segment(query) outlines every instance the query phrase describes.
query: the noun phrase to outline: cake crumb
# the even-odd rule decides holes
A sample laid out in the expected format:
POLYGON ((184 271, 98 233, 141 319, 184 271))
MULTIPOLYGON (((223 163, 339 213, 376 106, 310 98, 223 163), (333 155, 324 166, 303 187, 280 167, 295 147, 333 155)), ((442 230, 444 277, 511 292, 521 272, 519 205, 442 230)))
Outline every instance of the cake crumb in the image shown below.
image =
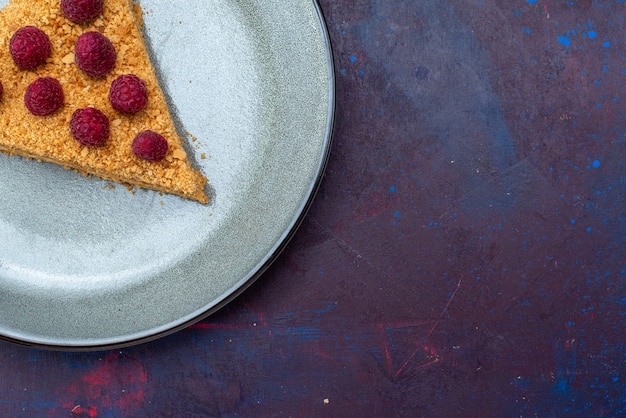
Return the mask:
POLYGON ((66 64, 73 64, 75 61, 75 57, 74 53, 71 52, 69 53, 63 57, 61 61, 66 64))

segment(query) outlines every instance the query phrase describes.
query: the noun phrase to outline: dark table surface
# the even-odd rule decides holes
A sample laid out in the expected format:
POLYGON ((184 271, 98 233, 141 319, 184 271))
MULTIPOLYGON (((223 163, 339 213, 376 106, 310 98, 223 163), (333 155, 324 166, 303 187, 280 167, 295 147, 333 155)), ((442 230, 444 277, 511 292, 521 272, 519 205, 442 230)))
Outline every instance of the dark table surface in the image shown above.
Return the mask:
POLYGON ((626 46, 624 38, 626 3, 622 0, 320 0, 334 48, 337 79, 336 129, 328 170, 308 217, 281 257, 247 292, 211 318, 160 340, 125 349, 93 353, 50 352, 0 342, 0 415, 9 417, 237 416, 584 417, 626 417, 626 235, 625 224, 626 46))

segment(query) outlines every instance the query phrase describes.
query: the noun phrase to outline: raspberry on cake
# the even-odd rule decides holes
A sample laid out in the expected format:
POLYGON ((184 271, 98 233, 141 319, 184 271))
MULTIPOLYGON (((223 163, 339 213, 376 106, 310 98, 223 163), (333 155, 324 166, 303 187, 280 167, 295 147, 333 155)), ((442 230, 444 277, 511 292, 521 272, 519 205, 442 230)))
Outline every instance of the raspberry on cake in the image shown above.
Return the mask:
POLYGON ((105 179, 172 194, 207 204, 208 198, 204 191, 206 178, 191 165, 184 147, 184 140, 177 132, 141 33, 141 9, 130 0, 104 0, 102 11, 86 23, 72 13, 84 6, 89 12, 98 9, 100 0, 11 0, 0 11, 0 51, 0 74, 4 88, 0 105, 0 151, 56 164, 105 179), (123 81, 120 93, 111 92, 112 83, 119 78, 123 81), (114 105, 109 100, 110 93, 119 103, 114 105), (25 35, 15 33, 26 26, 25 35), (137 136, 140 145, 132 143, 137 136))
POLYGON ((73 137, 81 144, 85 146, 102 146, 110 136, 110 125, 108 117, 104 113, 97 109, 90 107, 79 109, 74 112, 70 121, 70 130, 73 137))
POLYGON ((131 145, 133 153, 139 158, 148 161, 159 162, 166 156, 168 149, 168 144, 166 139, 161 135, 155 132, 148 130, 139 133, 134 139, 131 145))
POLYGON ((79 36, 75 46, 75 61, 78 67, 84 72, 90 76, 96 78, 101 78, 105 76, 112 70, 115 65, 117 56, 116 51, 110 40, 105 36, 98 32, 94 31, 86 32, 79 36))
POLYGON ((94 20, 102 13, 104 6, 104 0, 61 0, 60 7, 65 16, 70 20, 75 23, 81 24, 88 23, 94 20))
POLYGON ((51 55, 52 46, 48 36, 45 32, 38 28, 33 26, 26 26, 17 30, 10 39, 9 48, 11 56, 18 67, 23 70, 32 70, 45 63, 46 59, 51 55))
POLYGON ((132 114, 137 113, 146 107, 148 99, 148 93, 146 87, 146 83, 138 77, 133 74, 126 74, 118 77, 112 82, 109 93, 109 100, 113 109, 126 113, 132 114))
POLYGON ((62 87, 60 83, 57 79, 50 77, 42 77, 34 81, 28 86, 24 95, 24 102, 26 107, 33 115, 40 116, 48 116, 59 110, 63 105, 64 99, 64 95, 62 87))

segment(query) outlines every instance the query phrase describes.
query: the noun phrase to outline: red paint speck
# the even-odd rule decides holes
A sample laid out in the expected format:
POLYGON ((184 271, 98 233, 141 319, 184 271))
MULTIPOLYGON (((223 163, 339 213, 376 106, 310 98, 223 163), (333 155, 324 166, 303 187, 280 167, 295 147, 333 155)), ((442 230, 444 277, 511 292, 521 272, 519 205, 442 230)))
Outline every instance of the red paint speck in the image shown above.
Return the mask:
POLYGON ((60 405, 74 416, 96 418, 101 413, 127 415, 131 416, 142 407, 145 397, 145 386, 148 380, 148 374, 140 363, 119 353, 114 353, 106 356, 90 370, 63 388, 60 397, 60 405))
POLYGON ((74 416, 85 417, 94 418, 98 417, 98 412, 97 407, 93 406, 86 408, 79 405, 76 405, 71 411, 71 412, 74 416))

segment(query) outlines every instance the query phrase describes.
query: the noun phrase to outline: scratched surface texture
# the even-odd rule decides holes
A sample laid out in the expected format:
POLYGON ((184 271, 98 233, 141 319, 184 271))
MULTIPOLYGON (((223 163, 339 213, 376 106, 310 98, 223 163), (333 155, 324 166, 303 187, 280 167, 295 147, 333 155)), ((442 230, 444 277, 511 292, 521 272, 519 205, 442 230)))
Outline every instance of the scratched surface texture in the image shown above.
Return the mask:
POLYGON ((0 415, 15 417, 221 416, 452 417, 626 417, 626 235, 625 190, 626 81, 625 4, 624 0, 321 0, 335 54, 337 101, 335 140, 327 174, 307 219, 278 261, 241 297, 210 319, 163 339, 127 349, 94 353, 50 353, 0 342, 0 415))

